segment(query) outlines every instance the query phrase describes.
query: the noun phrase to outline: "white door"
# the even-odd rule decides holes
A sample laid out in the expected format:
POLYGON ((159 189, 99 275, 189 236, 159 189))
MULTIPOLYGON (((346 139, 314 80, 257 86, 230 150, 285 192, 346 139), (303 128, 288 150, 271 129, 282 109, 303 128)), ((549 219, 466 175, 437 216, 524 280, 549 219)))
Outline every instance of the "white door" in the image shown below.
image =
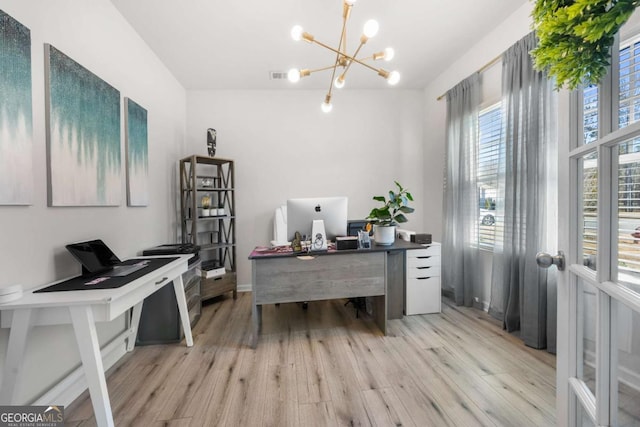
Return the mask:
POLYGON ((561 94, 560 123, 571 123, 561 127, 559 138, 559 246, 566 254, 566 267, 558 276, 557 408, 558 426, 640 426, 640 38, 622 32, 620 38, 625 41, 615 45, 610 76, 598 87, 588 87, 579 93, 561 94))

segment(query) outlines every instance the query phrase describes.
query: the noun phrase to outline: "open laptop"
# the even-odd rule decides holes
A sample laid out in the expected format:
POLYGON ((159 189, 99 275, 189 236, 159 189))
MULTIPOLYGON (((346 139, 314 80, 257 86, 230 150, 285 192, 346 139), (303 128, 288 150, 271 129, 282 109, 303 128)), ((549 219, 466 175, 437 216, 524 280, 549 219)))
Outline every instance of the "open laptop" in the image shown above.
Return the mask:
POLYGON ((83 265, 83 275, 92 274, 100 274, 105 277, 122 276, 126 276, 146 267, 148 263, 147 261, 141 261, 135 264, 129 265, 122 265, 121 261, 105 243, 100 239, 95 240, 70 244, 66 245, 66 249, 83 265))

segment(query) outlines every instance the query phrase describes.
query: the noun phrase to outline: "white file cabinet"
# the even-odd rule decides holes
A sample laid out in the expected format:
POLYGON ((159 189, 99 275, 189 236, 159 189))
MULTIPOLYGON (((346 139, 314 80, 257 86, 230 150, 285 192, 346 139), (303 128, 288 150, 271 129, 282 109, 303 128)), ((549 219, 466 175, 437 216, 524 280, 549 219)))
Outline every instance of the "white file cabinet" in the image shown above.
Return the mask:
POLYGON ((435 313, 441 312, 441 285, 440 274, 441 266, 441 245, 434 241, 431 245, 424 245, 424 249, 415 249, 406 251, 406 294, 405 315, 435 313))

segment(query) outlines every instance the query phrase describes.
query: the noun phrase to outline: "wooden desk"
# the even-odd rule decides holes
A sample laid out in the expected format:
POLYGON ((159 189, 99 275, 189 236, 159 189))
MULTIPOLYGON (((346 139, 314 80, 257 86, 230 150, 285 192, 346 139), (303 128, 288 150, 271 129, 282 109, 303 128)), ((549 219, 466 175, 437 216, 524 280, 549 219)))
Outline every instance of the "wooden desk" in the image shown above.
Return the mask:
POLYGON ((41 293, 26 291, 21 299, 0 305, 2 312, 2 327, 11 327, 0 392, 0 404, 5 405, 21 404, 16 399, 16 386, 22 370, 22 363, 30 329, 37 325, 49 325, 72 324, 80 353, 83 369, 86 377, 96 419, 98 426, 114 426, 96 327, 96 323, 112 321, 133 307, 132 316, 127 318, 131 333, 127 341, 127 351, 133 350, 144 299, 167 284, 172 281, 179 309, 187 346, 192 346, 193 342, 182 278, 182 274, 187 270, 188 259, 193 255, 171 255, 177 259, 119 288, 41 293))
POLYGON ((360 297, 373 297, 373 317, 380 328, 386 335, 386 319, 401 317, 404 293, 404 251, 422 247, 419 245, 397 240, 393 246, 381 246, 373 245, 372 249, 333 251, 300 255, 285 251, 280 252, 263 248, 256 248, 249 257, 252 262, 252 315, 253 331, 250 344, 252 348, 256 347, 262 323, 262 305, 267 304, 360 297))

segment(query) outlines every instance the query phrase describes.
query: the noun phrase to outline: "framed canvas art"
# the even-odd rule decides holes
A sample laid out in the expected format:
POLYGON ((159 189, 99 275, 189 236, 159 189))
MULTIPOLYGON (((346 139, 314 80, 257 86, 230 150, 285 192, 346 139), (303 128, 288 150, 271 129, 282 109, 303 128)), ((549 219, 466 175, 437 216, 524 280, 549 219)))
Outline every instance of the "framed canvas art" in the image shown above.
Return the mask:
POLYGON ((121 204, 121 192, 120 95, 119 91, 54 47, 46 43, 45 48, 45 71, 47 138, 48 206, 116 206, 121 204))
POLYGON ((32 109, 31 39, 30 30, 0 9, 0 205, 28 205, 32 203, 33 193, 33 159, 32 154, 33 138, 32 109))
POLYGON ((125 97, 125 126, 127 174, 127 202, 128 206, 148 206, 148 144, 147 121, 147 111, 129 98, 125 97))

